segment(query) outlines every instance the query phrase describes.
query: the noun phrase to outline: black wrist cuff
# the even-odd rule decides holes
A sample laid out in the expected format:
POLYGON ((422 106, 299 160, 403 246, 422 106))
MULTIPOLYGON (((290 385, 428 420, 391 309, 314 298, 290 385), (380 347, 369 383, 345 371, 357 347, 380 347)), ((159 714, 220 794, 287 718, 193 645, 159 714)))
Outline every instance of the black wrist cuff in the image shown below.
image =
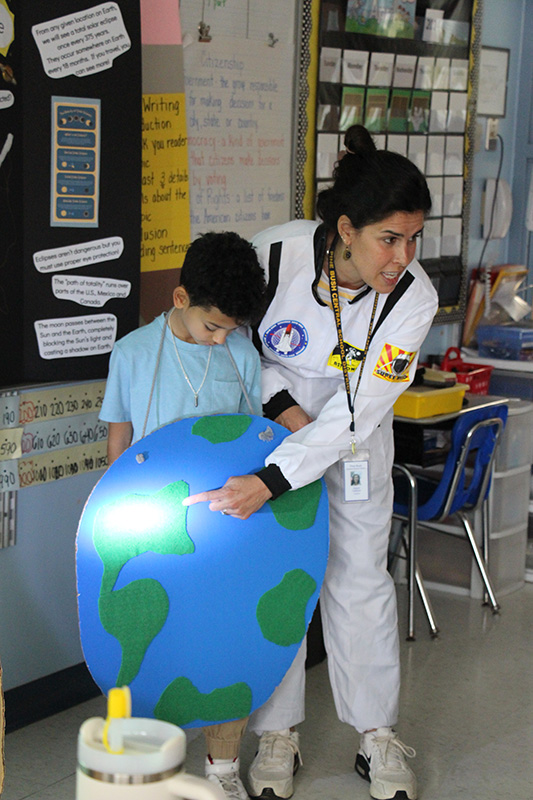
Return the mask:
POLYGON ((291 489, 291 485, 286 479, 278 466, 274 464, 270 464, 259 471, 260 472, 255 473, 263 482, 272 493, 272 500, 276 499, 287 491, 291 489))
POLYGON ((273 396, 267 403, 263 405, 263 412, 264 416, 272 420, 275 420, 277 416, 288 408, 298 404, 287 390, 282 390, 273 396))

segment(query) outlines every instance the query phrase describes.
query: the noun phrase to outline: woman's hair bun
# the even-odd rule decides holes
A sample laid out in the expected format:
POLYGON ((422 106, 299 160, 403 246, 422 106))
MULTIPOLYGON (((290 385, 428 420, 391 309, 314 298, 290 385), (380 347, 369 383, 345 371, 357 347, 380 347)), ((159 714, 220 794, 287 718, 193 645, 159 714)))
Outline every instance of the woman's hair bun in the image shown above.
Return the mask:
POLYGON ((347 153, 354 154, 369 154, 376 151, 376 147, 370 134, 364 126, 360 125, 353 125, 346 131, 344 139, 344 145, 347 153))
POLYGON ((348 216, 353 227, 359 230, 369 224, 381 221, 396 212, 410 212, 421 211, 427 216, 431 208, 431 197, 424 177, 416 165, 404 156, 396 152, 376 148, 370 133, 361 125, 355 125, 346 130, 345 139, 346 155, 342 153, 333 170, 334 183, 318 193, 316 207, 318 215, 330 231, 336 232, 339 218, 343 215, 348 216))

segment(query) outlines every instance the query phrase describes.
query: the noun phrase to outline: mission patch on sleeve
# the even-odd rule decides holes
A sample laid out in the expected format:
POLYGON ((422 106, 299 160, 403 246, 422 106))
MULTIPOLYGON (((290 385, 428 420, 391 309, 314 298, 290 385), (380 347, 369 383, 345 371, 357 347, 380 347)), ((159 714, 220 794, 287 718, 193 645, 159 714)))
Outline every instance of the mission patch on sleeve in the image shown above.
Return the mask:
POLYGON ((373 376, 392 382, 405 382, 409 381, 409 368, 417 352, 409 352, 390 344, 386 343, 383 348, 373 372, 373 376))

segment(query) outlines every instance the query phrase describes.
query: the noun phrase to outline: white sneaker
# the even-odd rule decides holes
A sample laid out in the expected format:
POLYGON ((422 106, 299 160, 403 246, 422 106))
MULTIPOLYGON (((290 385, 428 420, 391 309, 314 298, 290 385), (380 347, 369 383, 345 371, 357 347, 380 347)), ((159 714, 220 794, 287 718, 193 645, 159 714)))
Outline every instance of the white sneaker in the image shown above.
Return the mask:
POLYGON ((361 736, 360 748, 356 758, 355 769, 362 777, 370 782, 370 796, 376 800, 417 800, 417 784, 415 775, 405 761, 405 756, 411 758, 416 755, 415 750, 400 741, 395 731, 388 727, 381 727, 374 731, 366 733, 361 736))
POLYGON ((249 800, 248 794, 245 789, 239 775, 240 765, 239 758, 233 759, 212 759, 208 755, 205 764, 205 773, 207 780, 221 787, 227 800, 249 800))
POLYGON ((259 741, 259 747, 248 773, 250 797, 273 800, 285 800, 293 795, 293 777, 302 761, 299 746, 299 733, 287 729, 279 731, 272 731, 263 733, 259 741))

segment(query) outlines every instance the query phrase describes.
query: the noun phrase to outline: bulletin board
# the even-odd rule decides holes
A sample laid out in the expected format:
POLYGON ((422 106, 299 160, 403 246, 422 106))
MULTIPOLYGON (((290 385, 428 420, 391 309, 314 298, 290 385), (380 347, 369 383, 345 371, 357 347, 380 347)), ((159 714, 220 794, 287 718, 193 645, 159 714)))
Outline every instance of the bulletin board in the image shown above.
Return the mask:
POLYGON ((97 0, 49 0, 45 3, 0 0, 0 199, 3 211, 0 217, 0 340, 2 351, 1 385, 106 377, 109 354, 115 341, 139 325, 139 236, 141 212, 141 61, 139 4, 119 0, 102 3, 97 0))
POLYGON ((439 310, 435 322, 462 321, 466 303, 468 235, 479 62, 479 36, 483 0, 333 0, 321 2, 317 111, 316 192, 328 185, 338 154, 343 148, 343 132, 356 123, 364 124, 371 133, 378 148, 397 151, 412 160, 426 176, 432 198, 432 211, 426 222, 417 253, 439 295, 439 310))

